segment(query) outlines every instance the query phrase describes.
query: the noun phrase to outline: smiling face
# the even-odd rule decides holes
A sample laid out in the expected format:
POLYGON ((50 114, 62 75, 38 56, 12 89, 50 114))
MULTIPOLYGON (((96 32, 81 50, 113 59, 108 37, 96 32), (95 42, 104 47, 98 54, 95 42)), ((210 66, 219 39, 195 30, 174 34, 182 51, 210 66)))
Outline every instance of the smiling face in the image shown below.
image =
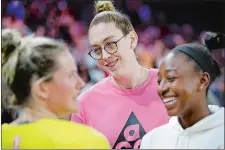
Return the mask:
POLYGON ((187 58, 189 57, 182 53, 175 53, 171 52, 166 56, 162 62, 159 67, 158 78, 158 93, 165 105, 170 116, 182 116, 189 112, 194 108, 198 107, 200 101, 198 100, 202 98, 200 93, 202 93, 200 89, 202 80, 204 84, 204 82, 200 72, 197 72, 195 68, 195 62, 191 60, 191 61, 187 58))
POLYGON ((125 74, 131 70, 132 70, 132 63, 136 61, 135 55, 133 50, 136 46, 137 37, 133 31, 126 35, 123 35, 122 31, 116 27, 114 23, 99 23, 99 24, 92 26, 89 30, 89 40, 91 45, 91 49, 97 50, 100 49, 100 53, 102 53, 102 57, 99 61, 98 59, 99 66, 113 76, 116 75, 120 75, 125 74), (106 45, 110 48, 116 45, 112 45, 109 43, 118 41, 119 40, 120 41, 116 43, 117 45, 117 50, 115 53, 111 54, 107 52, 103 49, 106 45))

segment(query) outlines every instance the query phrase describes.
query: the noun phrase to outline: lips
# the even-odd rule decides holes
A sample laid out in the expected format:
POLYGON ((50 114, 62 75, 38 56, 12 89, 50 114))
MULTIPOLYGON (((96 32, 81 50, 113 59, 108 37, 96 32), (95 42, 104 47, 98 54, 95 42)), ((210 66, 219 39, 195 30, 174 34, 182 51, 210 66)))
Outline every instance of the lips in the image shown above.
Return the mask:
POLYGON ((170 107, 176 104, 177 100, 177 97, 165 97, 162 99, 164 103, 167 107, 170 107))
POLYGON ((165 97, 167 98, 163 98, 163 102, 166 103, 168 103, 172 101, 176 101, 176 97, 165 97))
POLYGON ((116 62, 117 64, 118 59, 117 59, 113 61, 111 61, 105 64, 106 67, 111 67, 115 66, 116 62))

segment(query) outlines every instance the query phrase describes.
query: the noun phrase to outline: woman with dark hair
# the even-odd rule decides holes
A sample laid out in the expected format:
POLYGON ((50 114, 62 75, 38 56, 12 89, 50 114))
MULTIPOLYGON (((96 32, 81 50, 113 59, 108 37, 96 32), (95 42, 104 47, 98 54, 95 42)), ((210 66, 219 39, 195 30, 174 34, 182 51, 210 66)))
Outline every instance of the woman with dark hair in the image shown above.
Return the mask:
MULTIPOLYGON (((173 116, 168 123, 152 130, 144 136, 141 146, 142 149, 193 149, 224 149, 224 108, 214 105, 208 105, 207 100, 207 95, 208 89, 211 84, 217 77, 221 75, 221 67, 213 57, 207 47, 199 44, 192 43, 190 44, 185 44, 175 47, 163 60, 159 67, 158 80, 158 93, 166 107, 167 111, 170 116, 173 116)), ((211 43, 211 50, 221 47, 220 40, 215 39, 216 36, 212 36, 205 39, 205 43, 211 43)))

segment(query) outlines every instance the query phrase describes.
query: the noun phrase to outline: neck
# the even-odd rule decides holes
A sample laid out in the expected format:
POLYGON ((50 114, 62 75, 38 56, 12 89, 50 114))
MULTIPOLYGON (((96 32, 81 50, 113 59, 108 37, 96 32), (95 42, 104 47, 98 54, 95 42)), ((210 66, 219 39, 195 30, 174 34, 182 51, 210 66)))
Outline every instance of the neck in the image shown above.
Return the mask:
POLYGON ((141 66, 138 64, 134 67, 132 67, 132 71, 128 73, 121 75, 117 75, 112 77, 113 80, 112 80, 114 84, 121 88, 130 89, 134 88, 138 86, 143 83, 143 78, 145 78, 146 74, 146 69, 145 69, 141 66))
POLYGON ((30 122, 37 121, 44 118, 56 118, 54 119, 60 118, 57 115, 51 112, 43 106, 39 105, 34 105, 26 107, 23 108, 20 116, 15 121, 14 120, 12 124, 18 124, 19 122, 30 121, 30 122))
POLYGON ((204 118, 210 115, 210 111, 206 103, 205 105, 204 105, 201 107, 195 108, 191 110, 187 113, 184 115, 179 117, 179 121, 181 125, 184 129, 192 126, 199 121, 204 118))

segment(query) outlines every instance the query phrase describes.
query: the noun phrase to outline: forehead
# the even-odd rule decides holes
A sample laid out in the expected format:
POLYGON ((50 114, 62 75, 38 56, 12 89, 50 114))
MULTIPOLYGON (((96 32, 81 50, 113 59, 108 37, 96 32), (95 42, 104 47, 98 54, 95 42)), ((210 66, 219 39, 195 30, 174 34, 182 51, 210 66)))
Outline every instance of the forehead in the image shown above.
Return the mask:
POLYGON ((89 36, 88 34, 89 40, 91 45, 98 44, 99 44, 105 39, 112 36, 112 38, 117 36, 122 35, 122 31, 116 27, 115 23, 99 23, 99 24, 92 26, 89 30, 89 36))
POLYGON ((184 55, 186 54, 180 53, 174 53, 172 52, 170 53, 165 57, 160 65, 159 70, 161 72, 167 72, 171 70, 173 71, 174 69, 178 72, 182 74, 186 74, 191 72, 191 74, 193 70, 194 72, 194 61, 189 61, 188 56, 184 55))
POLYGON ((70 50, 65 50, 63 51, 58 54, 56 60, 57 58, 57 62, 59 66, 60 70, 69 70, 67 71, 72 70, 77 70, 76 64, 74 59, 69 51, 70 50))

